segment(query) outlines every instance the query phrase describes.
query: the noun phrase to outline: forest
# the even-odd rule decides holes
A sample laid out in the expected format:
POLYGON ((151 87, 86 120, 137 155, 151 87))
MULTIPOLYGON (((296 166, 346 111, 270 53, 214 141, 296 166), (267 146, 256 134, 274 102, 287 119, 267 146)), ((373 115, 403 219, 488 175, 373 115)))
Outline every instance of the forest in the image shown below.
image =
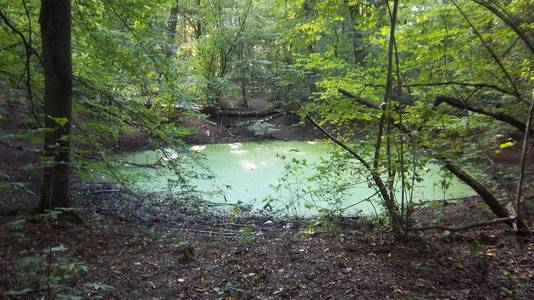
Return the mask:
POLYGON ((534 299, 534 125, 534 0, 0 0, 0 299, 534 299))

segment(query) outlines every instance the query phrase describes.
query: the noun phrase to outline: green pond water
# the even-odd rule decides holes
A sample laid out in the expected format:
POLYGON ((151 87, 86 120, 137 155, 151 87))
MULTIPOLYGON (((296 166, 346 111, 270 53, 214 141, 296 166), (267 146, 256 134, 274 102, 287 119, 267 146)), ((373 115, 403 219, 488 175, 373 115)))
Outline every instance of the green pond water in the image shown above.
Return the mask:
MULTIPOLYGON (((267 141, 260 142, 200 145, 191 146, 191 150, 201 153, 205 157, 201 160, 204 165, 209 167, 214 178, 210 180, 193 178, 192 182, 205 200, 223 205, 238 203, 247 206, 254 211, 262 210, 266 206, 265 198, 275 199, 267 206, 273 210, 282 211, 295 215, 316 215, 319 209, 329 207, 345 208, 375 194, 375 190, 359 178, 345 182, 341 190, 328 185, 328 175, 321 175, 323 180, 319 183, 305 179, 318 173, 313 166, 321 161, 330 161, 329 146, 326 142, 316 141, 267 141), (282 180, 280 179, 286 170, 285 166, 294 159, 304 160, 308 163, 292 176, 282 180), (305 191, 322 191, 314 194, 305 191), (286 188, 274 188, 280 184, 286 188), (217 189, 220 193, 211 193, 217 189)), ((442 189, 439 183, 442 179, 439 166, 429 165, 426 172, 422 175, 423 181, 416 184, 414 199, 436 200, 469 196, 475 194, 470 188, 458 181, 452 180, 447 190, 442 189)), ((169 192, 169 183, 178 178, 170 171, 124 165, 127 172, 144 171, 147 176, 135 180, 134 186, 147 192, 164 193, 169 192)), ((122 161, 140 164, 154 163, 163 156, 161 151, 144 151, 121 157, 122 161)), ((374 195, 374 205, 367 201, 346 209, 346 214, 352 215, 357 213, 370 214, 380 209, 378 197, 374 195)), ((165 159, 179 159, 179 155, 169 149, 165 159)), ((191 170, 202 170, 195 163, 185 167, 191 170)))

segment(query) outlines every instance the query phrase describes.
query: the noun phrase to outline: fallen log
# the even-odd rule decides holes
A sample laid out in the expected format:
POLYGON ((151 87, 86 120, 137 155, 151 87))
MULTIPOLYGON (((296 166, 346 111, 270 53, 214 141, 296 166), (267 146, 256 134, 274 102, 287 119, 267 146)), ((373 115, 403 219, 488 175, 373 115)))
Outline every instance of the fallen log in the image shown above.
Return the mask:
POLYGON ((268 117, 279 113, 282 111, 276 109, 264 111, 245 110, 233 109, 221 109, 214 107, 205 107, 200 111, 203 113, 209 115, 213 117, 220 116, 226 116, 247 117, 268 117))

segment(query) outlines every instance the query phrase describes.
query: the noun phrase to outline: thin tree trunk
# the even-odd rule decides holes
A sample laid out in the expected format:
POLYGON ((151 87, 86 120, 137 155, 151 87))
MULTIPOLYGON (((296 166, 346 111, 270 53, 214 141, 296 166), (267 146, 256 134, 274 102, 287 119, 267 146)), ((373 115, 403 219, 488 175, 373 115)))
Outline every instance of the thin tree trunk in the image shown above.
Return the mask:
POLYGON ((167 52, 166 54, 167 58, 174 56, 176 52, 176 48, 174 44, 174 42, 177 30, 176 30, 178 18, 178 9, 177 2, 171 9, 169 14, 167 30, 168 42, 168 47, 167 52))
POLYGON ((533 88, 531 103, 528 114, 527 119, 526 128, 525 128, 521 159, 520 166, 520 171, 517 189, 515 203, 515 208, 524 215, 528 217, 528 206, 524 204, 524 200, 522 195, 524 176, 526 165, 526 158, 528 153, 529 147, 529 136, 534 108, 534 90, 533 88))
POLYGON ((361 17, 357 11, 359 6, 349 6, 349 15, 351 28, 350 33, 351 31, 352 48, 354 64, 358 64, 362 62, 365 55, 365 51, 362 46, 357 43, 362 41, 358 37, 359 34, 355 27, 356 27, 357 23, 356 16, 361 17))
MULTIPOLYGON (((200 14, 197 15, 197 20, 196 25, 194 29, 195 33, 195 39, 199 40, 203 33, 203 29, 202 20, 200 16, 200 14)), ((197 9, 199 13, 201 9, 201 2, 202 1, 198 0, 196 2, 196 9, 197 9)))
MULTIPOLYGON (((398 6, 398 0, 395 0, 391 20, 391 28, 389 42, 388 53, 387 82, 384 93, 384 101, 386 104, 385 109, 383 110, 380 118, 376 144, 375 145, 375 153, 373 163, 373 174, 379 174, 381 144, 383 136, 385 121, 390 119, 389 105, 392 86, 392 71, 394 43, 394 38, 398 6)), ((403 235, 402 224, 402 220, 399 214, 398 208, 392 193, 387 194, 383 196, 384 203, 389 215, 392 226, 397 235, 403 235)))
POLYGON ((241 64, 240 73, 240 79, 242 102, 242 106, 246 108, 248 107, 247 88, 247 78, 245 74, 245 71, 247 67, 245 63, 245 43, 243 38, 240 42, 240 59, 241 61, 240 66, 241 64))
POLYGON ((72 113, 72 68, 71 45, 71 0, 42 0, 40 18, 45 80, 45 134, 43 179, 39 209, 42 210, 57 207, 70 207, 69 181, 70 176, 70 141, 72 113))

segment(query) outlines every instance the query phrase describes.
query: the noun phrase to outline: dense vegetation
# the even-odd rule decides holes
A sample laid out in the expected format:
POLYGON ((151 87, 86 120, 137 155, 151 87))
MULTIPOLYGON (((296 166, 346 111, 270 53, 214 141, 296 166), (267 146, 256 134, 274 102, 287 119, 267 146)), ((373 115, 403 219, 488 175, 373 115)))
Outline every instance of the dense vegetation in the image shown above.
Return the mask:
MULTIPOLYGON (((534 131, 531 124, 534 101, 534 3, 529 0, 445 0, 441 1, 321 0, 152 0, 65 0, 59 1, 3 0, 0 9, 0 71, 1 106, 0 148, 40 156, 40 161, 23 165, 19 168, 43 173, 37 210, 51 212, 56 208, 69 207, 78 200, 71 196, 70 182, 101 174, 124 186, 129 177, 117 170, 122 163, 115 154, 125 151, 119 145, 124 136, 147 141, 149 149, 173 149, 180 155, 147 167, 172 169, 178 175, 179 201, 190 201, 195 196, 188 178, 210 175, 190 173, 185 165, 198 159, 184 141, 198 123, 233 114, 268 116, 273 112, 294 115, 298 124, 314 126, 337 147, 339 157, 355 159, 349 164, 333 160, 321 169, 324 177, 337 178, 339 186, 366 178, 376 191, 387 218, 387 225, 400 238, 413 232, 437 229, 452 231, 500 223, 507 224, 521 234, 530 234, 531 219, 528 210, 533 201, 532 170, 528 159, 534 131), (443 166, 443 187, 454 177, 472 187, 493 217, 465 227, 414 226, 415 201, 413 191, 429 163, 443 166), (500 163, 502 153, 513 153, 513 164, 500 163), (257 109, 257 101, 269 109, 257 109)), ((0 189, 24 194, 31 188, 0 169, 0 189)), ((262 119, 248 127, 257 135, 265 135, 269 128, 262 119)))

